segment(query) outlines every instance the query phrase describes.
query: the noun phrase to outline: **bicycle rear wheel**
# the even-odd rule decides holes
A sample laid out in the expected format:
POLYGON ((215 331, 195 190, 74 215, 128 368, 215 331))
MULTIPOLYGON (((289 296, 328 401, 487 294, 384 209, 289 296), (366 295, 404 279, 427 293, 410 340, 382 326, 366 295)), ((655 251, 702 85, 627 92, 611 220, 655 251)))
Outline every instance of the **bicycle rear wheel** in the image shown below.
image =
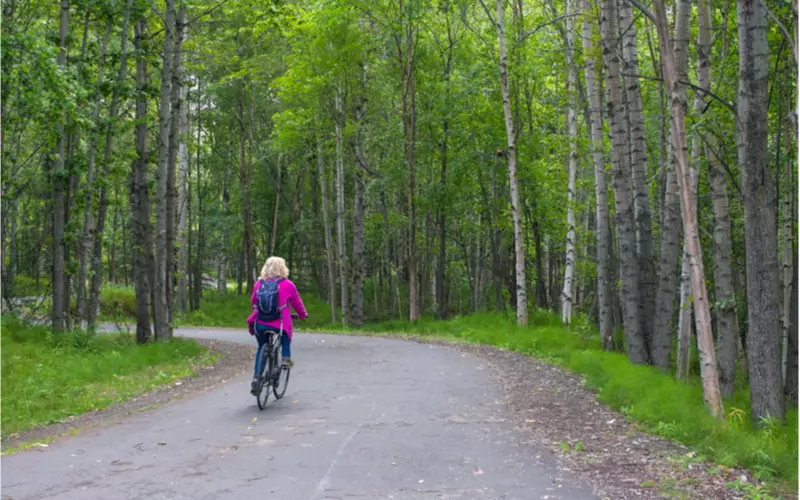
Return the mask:
POLYGON ((258 392, 256 396, 259 410, 263 410, 267 404, 270 392, 272 386, 270 377, 273 370, 274 362, 274 358, 266 352, 266 347, 265 345, 264 359, 262 362, 265 369, 260 378, 258 392))
POLYGON ((290 374, 291 369, 287 366, 282 366, 279 373, 278 373, 276 382, 273 388, 273 392, 276 399, 281 399, 284 395, 286 391, 290 374))

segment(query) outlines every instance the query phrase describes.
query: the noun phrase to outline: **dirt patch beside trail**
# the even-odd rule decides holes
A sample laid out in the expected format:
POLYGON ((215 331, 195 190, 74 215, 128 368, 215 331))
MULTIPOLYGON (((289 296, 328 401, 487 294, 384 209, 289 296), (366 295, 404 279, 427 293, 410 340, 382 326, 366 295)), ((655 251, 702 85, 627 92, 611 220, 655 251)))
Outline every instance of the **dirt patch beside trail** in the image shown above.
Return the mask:
POLYGON ((2 442, 2 451, 12 450, 25 443, 47 441, 74 434, 86 429, 114 422, 136 413, 152 409, 182 398, 203 392, 222 384, 251 370, 256 350, 255 346, 215 340, 195 339, 199 343, 218 355, 215 364, 199 367, 195 375, 183 378, 121 403, 115 404, 104 409, 81 414, 65 421, 34 428, 20 433, 7 436, 2 442))

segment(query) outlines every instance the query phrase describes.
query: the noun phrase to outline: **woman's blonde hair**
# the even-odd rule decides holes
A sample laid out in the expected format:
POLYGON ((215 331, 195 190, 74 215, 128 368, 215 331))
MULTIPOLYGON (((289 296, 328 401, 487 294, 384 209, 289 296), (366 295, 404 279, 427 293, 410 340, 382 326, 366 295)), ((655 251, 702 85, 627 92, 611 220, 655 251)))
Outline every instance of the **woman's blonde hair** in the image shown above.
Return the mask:
POLYGON ((266 261, 261 272, 261 279, 268 279, 277 277, 288 278, 289 270, 284 259, 276 256, 271 256, 266 261))

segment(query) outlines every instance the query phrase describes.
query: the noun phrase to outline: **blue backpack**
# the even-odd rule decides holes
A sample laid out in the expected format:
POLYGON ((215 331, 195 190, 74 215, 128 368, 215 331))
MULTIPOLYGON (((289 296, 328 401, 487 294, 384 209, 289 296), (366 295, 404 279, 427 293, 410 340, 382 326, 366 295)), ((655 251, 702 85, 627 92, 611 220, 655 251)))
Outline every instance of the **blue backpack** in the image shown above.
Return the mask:
POLYGON ((278 319, 280 316, 279 297, 279 283, 284 280, 280 277, 279 279, 259 280, 261 284, 258 289, 257 296, 258 319, 262 321, 272 321, 278 319))

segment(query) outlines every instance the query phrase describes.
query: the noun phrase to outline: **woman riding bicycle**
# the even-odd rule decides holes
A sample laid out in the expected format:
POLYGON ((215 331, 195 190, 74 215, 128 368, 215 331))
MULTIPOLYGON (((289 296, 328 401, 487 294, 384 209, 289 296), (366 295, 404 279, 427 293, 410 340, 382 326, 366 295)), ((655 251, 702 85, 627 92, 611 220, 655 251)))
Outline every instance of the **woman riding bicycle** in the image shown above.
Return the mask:
POLYGON ((273 256, 268 258, 262 269, 260 278, 256 283, 253 290, 251 300, 253 311, 248 320, 248 324, 251 335, 255 336, 258 342, 258 351, 255 359, 254 376, 250 391, 255 391, 258 385, 258 375, 263 371, 263 367, 259 366, 262 348, 268 340, 269 335, 279 333, 282 325, 284 334, 281 341, 283 364, 291 367, 293 363, 291 357, 292 319, 290 307, 297 313, 299 318, 303 319, 307 317, 307 313, 294 283, 288 280, 289 271, 283 258, 273 256), (267 284, 272 285, 277 285, 277 290, 279 318, 272 320, 264 320, 259 318, 259 311, 258 304, 260 287, 267 284))

